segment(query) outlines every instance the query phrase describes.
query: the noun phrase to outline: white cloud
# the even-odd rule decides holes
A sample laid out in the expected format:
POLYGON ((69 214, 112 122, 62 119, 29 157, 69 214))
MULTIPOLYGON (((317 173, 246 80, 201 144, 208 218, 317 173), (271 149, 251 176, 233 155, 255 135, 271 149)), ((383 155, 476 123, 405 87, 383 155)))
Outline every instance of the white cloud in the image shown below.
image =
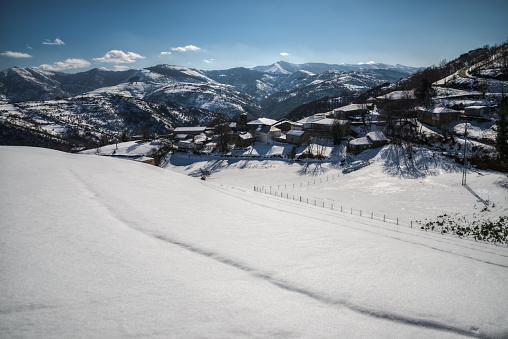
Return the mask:
POLYGON ((47 39, 42 42, 42 44, 47 45, 63 45, 66 43, 61 40, 62 39, 57 38, 53 41, 51 41, 47 39))
POLYGON ((0 55, 9 57, 18 58, 28 58, 32 57, 31 55, 24 53, 19 52, 5 51, 7 52, 0 53, 0 55))
POLYGON ((133 63, 138 59, 144 59, 145 57, 138 54, 132 52, 128 52, 126 53, 120 50, 112 50, 108 52, 107 52, 104 57, 98 58, 94 58, 93 60, 104 62, 120 64, 125 63, 133 63))
POLYGON ((286 56, 289 56, 291 54, 284 52, 280 53, 280 55, 284 57, 286 56))
POLYGON ((197 51, 201 49, 201 48, 198 47, 193 45, 188 45, 184 47, 175 47, 171 48, 171 50, 176 51, 182 52, 191 51, 197 51))
POLYGON ((214 59, 204 59, 203 61, 206 63, 210 64, 214 62, 214 59))
POLYGON ((87 67, 91 65, 87 60, 81 59, 66 59, 65 61, 52 63, 52 65, 44 64, 40 66, 39 67, 45 70, 54 71, 60 71, 70 69, 82 68, 87 67))
POLYGON ((26 48, 32 50, 33 48, 29 45, 27 43, 26 48))
POLYGON ((164 51, 159 54, 162 56, 169 55, 173 54, 172 53, 168 51, 164 51))

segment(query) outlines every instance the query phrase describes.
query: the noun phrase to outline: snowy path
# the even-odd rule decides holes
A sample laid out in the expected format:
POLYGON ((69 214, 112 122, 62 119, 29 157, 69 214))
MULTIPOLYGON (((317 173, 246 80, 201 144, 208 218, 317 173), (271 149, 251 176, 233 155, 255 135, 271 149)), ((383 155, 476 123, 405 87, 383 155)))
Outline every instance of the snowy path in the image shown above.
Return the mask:
POLYGON ((508 293, 508 248, 410 229, 256 193, 248 189, 234 188, 181 175, 147 165, 102 157, 69 155, 47 150, 1 147, 0 152, 5 162, 1 177, 2 203, 2 224, 0 242, 0 337, 76 336, 97 337, 124 337, 128 335, 150 337, 350 337, 450 338, 467 336, 494 338, 508 335, 508 307, 504 298, 508 293))

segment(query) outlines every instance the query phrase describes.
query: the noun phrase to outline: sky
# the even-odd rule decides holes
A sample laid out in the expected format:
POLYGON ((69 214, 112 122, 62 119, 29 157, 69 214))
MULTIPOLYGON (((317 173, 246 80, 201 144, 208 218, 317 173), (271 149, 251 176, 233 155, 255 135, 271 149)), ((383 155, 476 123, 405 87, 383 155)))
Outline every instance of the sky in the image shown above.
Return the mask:
POLYGON ((205 70, 268 65, 281 60, 293 63, 319 62, 339 64, 344 63, 378 62, 419 67, 426 67, 439 64, 443 59, 451 60, 468 51, 486 45, 503 44, 508 38, 508 0, 485 0, 481 2, 468 0, 391 1, 293 0, 199 0, 133 1, 129 0, 73 1, 32 1, 18 0, 5 2, 0 5, 0 70, 12 67, 39 67, 49 70, 75 73, 97 67, 114 70, 135 69, 161 64, 177 65, 205 70))

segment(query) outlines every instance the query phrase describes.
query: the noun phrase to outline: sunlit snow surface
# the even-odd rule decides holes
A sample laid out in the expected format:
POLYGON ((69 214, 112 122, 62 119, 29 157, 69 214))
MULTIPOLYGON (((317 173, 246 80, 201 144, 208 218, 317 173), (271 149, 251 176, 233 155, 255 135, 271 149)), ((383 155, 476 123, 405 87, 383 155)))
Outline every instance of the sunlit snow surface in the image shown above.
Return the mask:
MULTIPOLYGON (((0 337, 61 338, 190 337, 423 338, 449 338, 473 336, 499 338, 508 337, 508 248, 412 229, 254 192, 251 182, 278 183, 284 175, 287 180, 316 178, 301 165, 278 162, 255 161, 244 164, 243 172, 225 165, 205 181, 169 170, 193 171, 194 165, 177 158, 165 169, 118 159, 88 155, 72 155, 44 149, 0 146, 2 161, 1 179, 0 294, 0 337)), ((400 206, 394 194, 405 187, 404 180, 393 176, 394 181, 376 182, 378 198, 367 201, 377 210, 386 205, 400 206), (389 188, 383 196, 383 184, 389 188)), ((361 177, 376 178, 374 164, 344 177, 343 194, 354 199, 357 188, 351 183, 359 181, 359 197, 367 197, 361 177)), ((467 203, 474 198, 459 193, 460 185, 452 186, 461 174, 449 171, 430 183, 445 186, 443 195, 455 199, 462 195, 467 203), (451 186, 458 192, 447 191, 451 186)), ((495 184, 506 177, 493 173, 477 176, 498 204, 506 197, 506 190, 495 184)), ((433 206, 435 195, 422 194, 419 204, 433 206)), ((323 195, 326 189, 314 192, 323 195)))

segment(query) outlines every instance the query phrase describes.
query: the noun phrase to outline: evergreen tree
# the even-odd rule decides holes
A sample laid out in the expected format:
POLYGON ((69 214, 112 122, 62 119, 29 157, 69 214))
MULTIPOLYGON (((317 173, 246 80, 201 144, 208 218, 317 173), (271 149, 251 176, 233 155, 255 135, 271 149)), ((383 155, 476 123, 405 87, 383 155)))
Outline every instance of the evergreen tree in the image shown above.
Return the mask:
POLYGON ((419 85, 416 89, 414 94, 416 96, 420 103, 427 107, 432 105, 432 98, 435 94, 435 92, 433 88, 432 87, 432 83, 426 78, 422 78, 419 85))

